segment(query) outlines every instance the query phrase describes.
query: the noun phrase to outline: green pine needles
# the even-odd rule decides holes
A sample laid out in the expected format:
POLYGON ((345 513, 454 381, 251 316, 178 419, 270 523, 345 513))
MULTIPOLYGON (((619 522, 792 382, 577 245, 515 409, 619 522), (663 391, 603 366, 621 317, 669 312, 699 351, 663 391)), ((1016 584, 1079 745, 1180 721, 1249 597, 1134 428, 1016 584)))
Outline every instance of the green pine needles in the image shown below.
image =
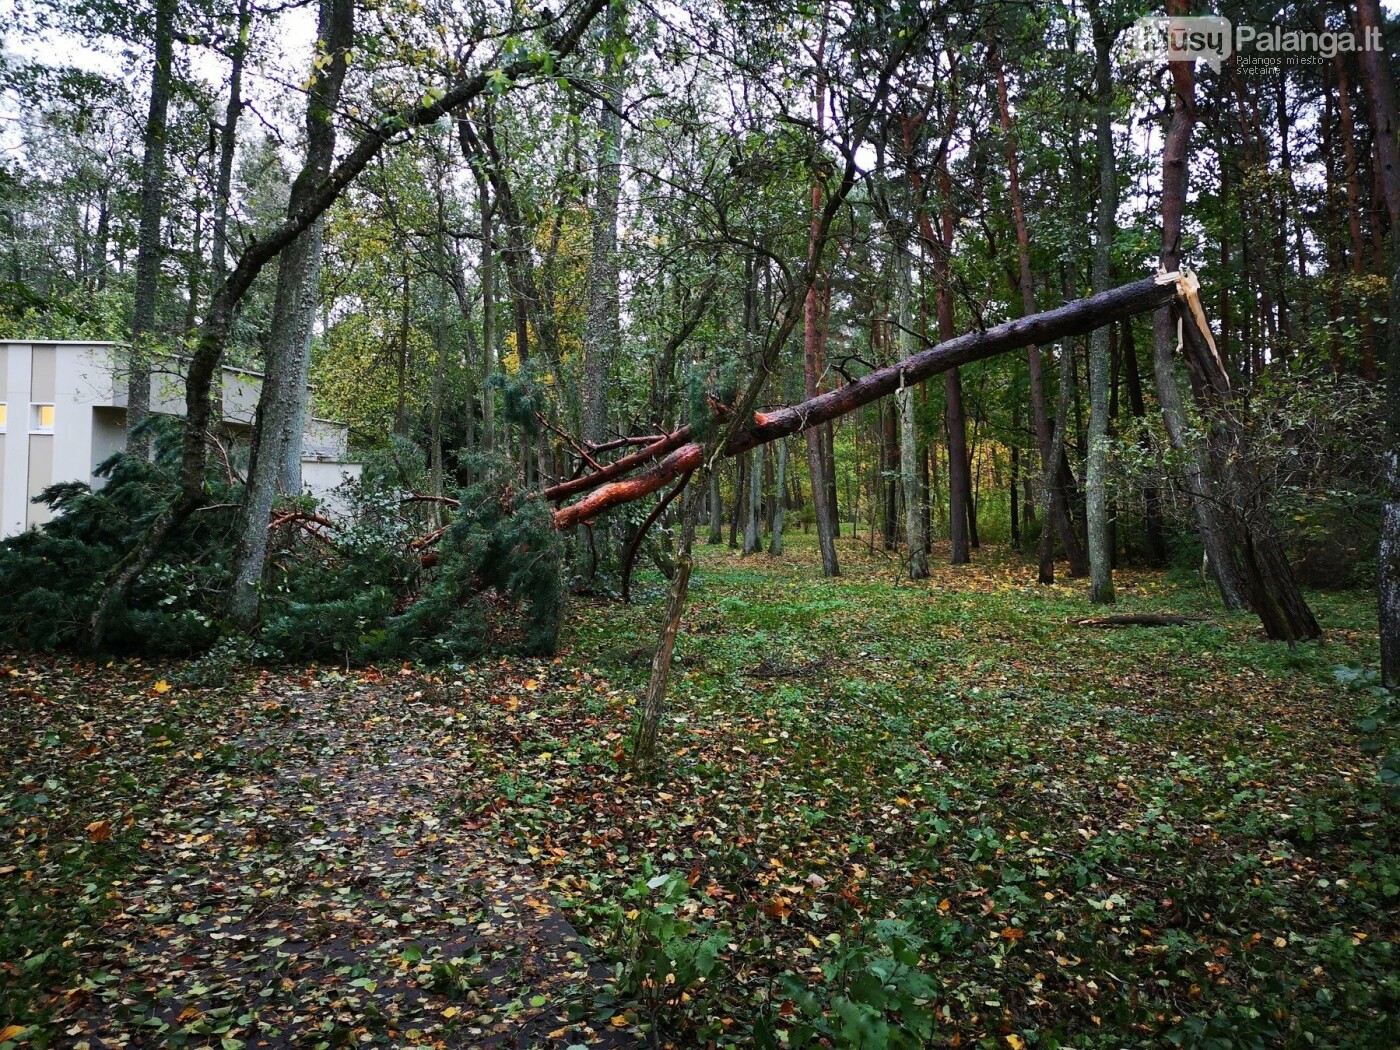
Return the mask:
MULTIPOLYGON (((409 497, 387 472, 368 470, 365 482, 346 487, 347 513, 331 521, 319 519, 310 506, 286 505, 278 510, 265 580, 261 629, 238 648, 262 658, 440 662, 472 658, 493 649, 545 655, 554 651, 563 611, 562 544, 551 526, 549 507, 538 493, 515 491, 507 464, 478 458, 472 474, 480 480, 455 494, 459 506, 409 497)), ((118 454, 98 468, 106 484, 97 492, 78 482, 53 486, 39 497, 56 512, 50 524, 0 543, 0 642, 23 648, 48 649, 80 646, 105 573, 133 546, 173 492, 179 441, 173 432, 160 432, 153 464, 118 454)), ((234 521, 239 488, 211 472, 207 507, 191 516, 136 587, 113 623, 108 643, 116 652, 183 655, 227 649, 236 633, 221 614, 235 548, 234 521)))

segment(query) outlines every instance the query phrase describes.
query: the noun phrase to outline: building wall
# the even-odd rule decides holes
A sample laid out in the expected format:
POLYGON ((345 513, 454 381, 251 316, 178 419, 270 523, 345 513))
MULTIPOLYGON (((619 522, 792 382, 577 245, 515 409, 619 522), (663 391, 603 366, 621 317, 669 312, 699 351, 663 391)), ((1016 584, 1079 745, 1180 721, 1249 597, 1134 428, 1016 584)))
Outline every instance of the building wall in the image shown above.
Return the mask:
MULTIPOLYGON (((126 446, 127 371, 125 346, 110 343, 0 342, 0 401, 7 405, 7 423, 0 435, 0 539, 44 523, 51 517, 48 507, 31 503, 32 497, 56 481, 80 480, 100 488, 104 481, 93 476, 93 468, 126 446), (32 404, 54 405, 53 433, 31 433, 32 404)), ((313 418, 304 437, 306 489, 323 499, 348 476, 358 477, 360 465, 344 462, 346 426, 313 418)), ((262 377, 251 371, 224 369, 222 394, 224 419, 230 430, 245 432, 254 417, 262 377)), ((171 415, 184 414, 184 382, 173 359, 152 368, 152 410, 171 415)))

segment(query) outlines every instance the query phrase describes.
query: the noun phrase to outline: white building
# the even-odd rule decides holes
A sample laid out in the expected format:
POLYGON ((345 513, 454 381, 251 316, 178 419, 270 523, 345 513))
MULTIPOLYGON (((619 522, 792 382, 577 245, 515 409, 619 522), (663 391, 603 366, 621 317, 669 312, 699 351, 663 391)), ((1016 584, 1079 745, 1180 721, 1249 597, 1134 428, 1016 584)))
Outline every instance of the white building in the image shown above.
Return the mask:
MULTIPOLYGON (((0 539, 43 524, 52 516, 49 507, 31 501, 49 485, 63 481, 84 481, 99 489, 104 479, 93 477, 94 468, 126 445, 127 346, 111 342, 21 341, 0 340, 0 539)), ((360 465, 346 461, 347 427, 341 423, 310 417, 303 440, 302 483, 311 495, 324 499, 348 477, 359 477, 360 465)), ((260 372, 223 368, 221 425, 231 444, 246 449, 262 381, 260 372)), ((153 412, 181 416, 184 411, 184 379, 174 358, 154 363, 150 404, 153 412)))

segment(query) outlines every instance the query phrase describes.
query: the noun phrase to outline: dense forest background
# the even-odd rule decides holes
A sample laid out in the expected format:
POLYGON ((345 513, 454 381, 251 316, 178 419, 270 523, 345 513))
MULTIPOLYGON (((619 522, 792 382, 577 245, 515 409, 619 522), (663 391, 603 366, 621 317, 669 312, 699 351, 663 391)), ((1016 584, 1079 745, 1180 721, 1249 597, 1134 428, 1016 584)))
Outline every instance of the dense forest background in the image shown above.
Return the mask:
MULTIPOLYGON (((1096 567, 1094 595, 1110 598, 1112 564, 1193 564, 1237 507, 1280 536, 1302 582, 1323 585, 1373 581, 1384 447, 1380 387, 1390 257, 1382 148, 1357 51, 1198 69, 1178 236, 1163 249, 1163 151, 1182 92, 1160 60, 1141 50, 1133 5, 846 8, 735 4, 523 12, 391 4, 257 5, 18 4, 6 41, 3 326, 7 337, 131 340, 144 354, 207 345, 221 361, 313 382, 316 413, 347 422, 375 477, 436 500, 479 480, 477 453, 501 454, 522 487, 552 485, 649 435, 665 435, 764 374, 754 407, 800 402, 941 341, 1142 278, 1170 258, 1190 263, 1232 392, 1231 425, 1250 436, 1233 459, 1210 444, 1201 373, 1155 361, 1152 317, 1130 317, 1054 344, 966 365, 908 395, 871 402, 805 434, 717 463, 703 494, 709 539, 756 550, 786 526, 819 531, 828 574, 840 570, 830 538, 847 531, 908 554, 916 577, 935 537, 948 537, 955 564, 986 540, 1041 550, 1048 576, 1053 535, 1074 576, 1096 567), (294 238, 319 183, 308 235, 294 238)), ((587 586, 648 555, 667 566, 677 501, 654 536, 632 545, 648 506, 567 547, 570 572, 587 586)), ((255 621, 262 555, 246 548, 287 480, 251 474, 227 542, 244 550, 231 569, 235 618, 255 621)), ((1333 33, 1353 28, 1356 13, 1336 6, 1225 7, 1233 21, 1333 33)), ((1242 555, 1214 550, 1226 605, 1260 604, 1242 555)), ((281 431, 308 410, 271 382, 260 429, 281 431)), ((1271 635, 1315 634, 1304 609, 1271 635)), ((252 462, 286 458, 264 435, 252 462)), ((414 538, 441 519, 431 501, 414 538)))

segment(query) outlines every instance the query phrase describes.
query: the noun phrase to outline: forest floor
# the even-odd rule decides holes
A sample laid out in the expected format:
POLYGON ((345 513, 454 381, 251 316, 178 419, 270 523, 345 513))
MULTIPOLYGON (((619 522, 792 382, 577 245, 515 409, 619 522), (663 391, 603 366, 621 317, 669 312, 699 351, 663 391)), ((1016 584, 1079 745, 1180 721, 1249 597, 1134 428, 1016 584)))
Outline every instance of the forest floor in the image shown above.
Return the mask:
POLYGON ((1194 575, 1120 571, 1118 611, 1205 615, 1190 627, 1091 629, 1084 583, 1036 587, 1033 568, 997 549, 911 585, 894 559, 843 540, 843 578, 822 580, 809 538, 795 536, 782 560, 701 547, 654 777, 637 780, 626 761, 635 704, 646 676, 665 581, 643 574, 635 605, 575 601, 557 659, 492 659, 456 669, 239 668, 220 686, 209 663, 91 663, 71 658, 0 654, 0 760, 0 1050, 12 1046, 704 1046, 1160 1046, 1395 1046, 1400 1029, 1400 814, 1378 784, 1376 751, 1396 748, 1380 694, 1347 669, 1374 665, 1374 600, 1357 591, 1312 594, 1327 640, 1291 649, 1266 642, 1249 616, 1223 616, 1194 575))

